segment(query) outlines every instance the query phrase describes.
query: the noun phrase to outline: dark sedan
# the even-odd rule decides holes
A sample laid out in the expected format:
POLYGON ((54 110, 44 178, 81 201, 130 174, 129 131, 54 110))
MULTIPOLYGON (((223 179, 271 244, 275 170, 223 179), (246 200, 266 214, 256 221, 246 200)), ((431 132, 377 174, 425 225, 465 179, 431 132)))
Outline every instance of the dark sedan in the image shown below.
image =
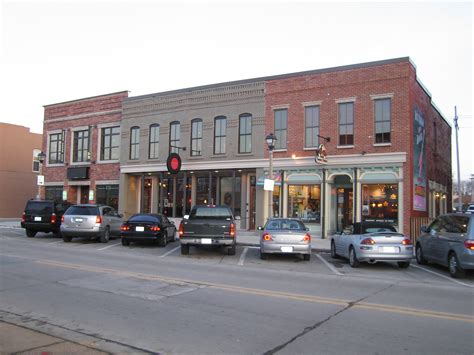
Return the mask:
POLYGON ((163 247, 167 245, 167 243, 175 240, 175 236, 176 228, 173 222, 168 220, 166 216, 158 214, 151 214, 139 213, 131 216, 121 227, 121 237, 122 245, 127 246, 132 242, 149 241, 153 241, 158 242, 159 246, 163 247))

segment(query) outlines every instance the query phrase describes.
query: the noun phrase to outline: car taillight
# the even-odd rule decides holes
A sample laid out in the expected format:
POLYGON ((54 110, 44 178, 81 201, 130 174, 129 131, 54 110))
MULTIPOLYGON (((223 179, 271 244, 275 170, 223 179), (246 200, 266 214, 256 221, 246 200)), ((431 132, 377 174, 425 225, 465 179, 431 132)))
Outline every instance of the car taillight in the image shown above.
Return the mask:
POLYGON ((65 218, 64 215, 61 217, 61 223, 64 223, 65 218))
POLYGON ((404 245, 412 245, 412 243, 410 239, 406 238, 403 240, 402 240, 401 244, 404 245))
POLYGON ((130 230, 130 226, 126 224, 123 224, 120 229, 122 231, 128 231, 130 230))
POLYGON ((181 222, 179 226, 178 233, 180 238, 181 237, 184 235, 184 224, 181 222))
POLYGON ((22 214, 21 221, 22 223, 26 222, 26 214, 24 211, 22 214))
POLYGON ((159 231, 162 229, 158 226, 151 226, 150 229, 152 231, 157 232, 155 231, 159 231))
POLYGON ((371 238, 366 238, 362 240, 361 243, 361 244, 366 245, 372 245, 377 243, 371 238))
POLYGON ((468 239, 464 241, 464 244, 466 248, 470 250, 474 250, 474 240, 470 239, 468 239))
POLYGON ((235 237, 235 225, 236 224, 232 223, 230 225, 230 235, 231 237, 235 237))
POLYGON ((95 223, 97 224, 101 224, 102 222, 102 218, 99 214, 98 216, 97 214, 95 223))
POLYGON ((53 224, 57 222, 57 216, 53 213, 51 216, 50 223, 54 223, 53 224))
POLYGON ((269 241, 273 240, 273 239, 269 233, 265 233, 262 237, 263 240, 265 241, 269 241))
POLYGON ((303 237, 303 241, 305 242, 309 242, 311 241, 311 237, 309 233, 308 233, 303 237))

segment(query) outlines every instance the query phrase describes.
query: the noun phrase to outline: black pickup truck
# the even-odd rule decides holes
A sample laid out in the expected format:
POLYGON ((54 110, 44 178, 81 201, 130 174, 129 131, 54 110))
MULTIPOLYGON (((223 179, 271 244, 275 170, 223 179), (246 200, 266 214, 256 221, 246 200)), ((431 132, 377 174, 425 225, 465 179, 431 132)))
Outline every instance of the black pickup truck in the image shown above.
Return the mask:
POLYGON ((178 230, 181 246, 181 254, 185 255, 189 254, 189 249, 191 245, 196 246, 204 245, 219 246, 227 250, 227 255, 235 255, 236 249, 236 230, 234 218, 230 209, 226 206, 217 206, 197 205, 192 208, 188 218, 184 218, 181 223, 178 230))

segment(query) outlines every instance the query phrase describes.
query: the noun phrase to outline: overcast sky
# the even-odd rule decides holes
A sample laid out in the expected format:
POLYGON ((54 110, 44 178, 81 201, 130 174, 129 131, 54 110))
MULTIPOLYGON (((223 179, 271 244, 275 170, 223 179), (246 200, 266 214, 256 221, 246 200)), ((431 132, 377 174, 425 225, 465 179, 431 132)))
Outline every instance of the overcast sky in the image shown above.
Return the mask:
MULTIPOLYGON (((431 93, 433 101, 447 120, 453 122, 455 105, 458 110, 460 133, 461 171, 463 179, 474 173, 474 163, 471 156, 474 151, 474 123, 472 115, 473 3, 431 2, 391 3, 387 2, 333 2, 303 1, 299 2, 273 1, 208 2, 194 1, 148 1, 72 0, 50 1, 37 0, 23 1, 1 0, 0 11, 1 30, 0 43, 0 121, 30 127, 33 132, 42 132, 44 105, 125 90, 133 96, 208 84, 408 56, 416 64, 418 76, 431 93)), ((455 171, 455 140, 453 135, 453 167, 455 171)))

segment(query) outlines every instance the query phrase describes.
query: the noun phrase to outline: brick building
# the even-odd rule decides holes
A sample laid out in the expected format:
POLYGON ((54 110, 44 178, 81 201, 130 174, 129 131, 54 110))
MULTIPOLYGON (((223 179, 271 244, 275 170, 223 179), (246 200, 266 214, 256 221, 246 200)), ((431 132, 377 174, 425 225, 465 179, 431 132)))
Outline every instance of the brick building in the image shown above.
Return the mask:
POLYGON ((44 163, 45 186, 41 193, 43 198, 52 199, 66 199, 72 203, 103 203, 118 207, 118 199, 120 168, 120 142, 122 111, 122 100, 128 96, 128 91, 114 93, 86 98, 44 106, 43 150, 46 154, 46 159, 44 163))

